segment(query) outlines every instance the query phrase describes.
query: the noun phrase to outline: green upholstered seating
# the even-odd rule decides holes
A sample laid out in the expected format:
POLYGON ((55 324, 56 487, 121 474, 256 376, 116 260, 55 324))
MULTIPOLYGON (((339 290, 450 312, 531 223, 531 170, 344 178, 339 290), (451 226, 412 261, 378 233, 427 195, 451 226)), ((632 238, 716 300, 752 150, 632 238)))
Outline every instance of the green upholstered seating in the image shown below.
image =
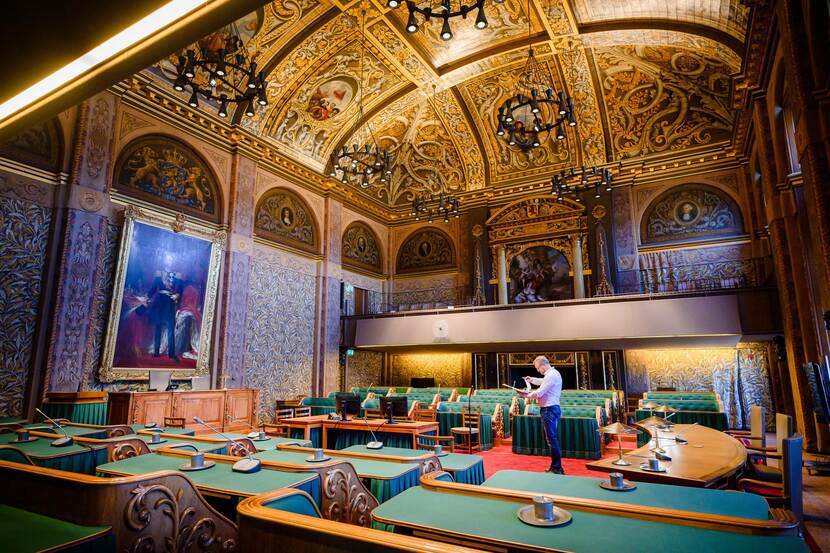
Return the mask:
POLYGON ((718 392, 691 392, 677 391, 673 392, 653 391, 648 391, 643 394, 644 399, 650 399, 658 402, 661 400, 705 400, 709 399, 714 400, 719 400, 720 398, 718 392))
MULTIPOLYGON (((560 418, 559 429, 559 439, 563 457, 586 459, 599 459, 602 453, 601 440, 598 430, 599 426, 595 416, 583 417, 573 416, 569 414, 560 418)), ((517 415, 512 418, 512 453, 531 455, 549 455, 550 452, 545 439, 540 415, 517 415)))
POLYGON ((641 403, 648 401, 653 401, 661 405, 665 405, 681 411, 707 411, 716 412, 723 411, 722 404, 716 400, 704 399, 706 400, 666 400, 662 399, 658 401, 653 399, 649 400, 643 400, 641 403))
POLYGON ((311 415, 322 415, 335 412, 336 408, 336 403, 335 396, 329 393, 329 396, 324 398, 320 397, 315 398, 313 397, 306 397, 301 400, 300 406, 307 406, 311 407, 311 415))

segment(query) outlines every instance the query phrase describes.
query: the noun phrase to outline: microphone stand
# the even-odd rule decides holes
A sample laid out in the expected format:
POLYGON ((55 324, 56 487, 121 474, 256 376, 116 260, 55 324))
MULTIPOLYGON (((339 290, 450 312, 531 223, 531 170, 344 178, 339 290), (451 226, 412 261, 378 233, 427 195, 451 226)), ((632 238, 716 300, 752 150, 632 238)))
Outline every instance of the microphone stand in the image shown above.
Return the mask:
MULTIPOLYGON (((366 447, 369 449, 378 450, 383 448, 384 444, 382 441, 378 440, 376 436, 372 430, 367 418, 364 416, 362 420, 366 423, 367 428, 372 436, 372 441, 366 444, 366 447)), ((378 428, 379 431, 385 423, 385 420, 378 428)))
MULTIPOLYGON (((252 457, 251 453, 246 447, 244 448, 247 453, 247 458, 243 458, 232 465, 232 470, 235 472, 246 473, 254 473, 261 470, 261 461, 252 457)), ((241 443, 227 436, 198 417, 194 417, 194 421, 210 429, 230 442, 242 447, 245 447, 241 443)))
POLYGON ((52 419, 39 409, 35 407, 35 410, 55 427, 55 428, 60 430, 65 436, 57 439, 56 439, 51 442, 51 446, 58 447, 65 447, 73 444, 74 442, 73 438, 69 436, 65 429, 56 421, 52 419))
MULTIPOLYGON (((468 453, 472 454, 472 438, 471 413, 471 400, 474 389, 472 385, 468 395, 468 409, 467 413, 468 441, 468 453)), ((480 441, 480 435, 479 438, 480 441)))

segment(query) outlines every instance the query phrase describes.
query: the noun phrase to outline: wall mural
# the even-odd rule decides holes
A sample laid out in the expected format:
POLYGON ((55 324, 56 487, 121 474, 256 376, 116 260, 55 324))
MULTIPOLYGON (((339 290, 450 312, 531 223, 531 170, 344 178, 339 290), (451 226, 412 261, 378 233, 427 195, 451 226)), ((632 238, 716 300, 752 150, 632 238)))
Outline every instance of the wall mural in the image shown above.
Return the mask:
POLYGON ((0 156, 33 166, 47 171, 56 172, 60 170, 61 155, 63 142, 59 123, 55 118, 45 122, 37 124, 23 132, 5 141, 0 144, 0 156))
POLYGON ((509 277, 510 281, 509 296, 511 303, 528 303, 573 298, 571 277, 569 276, 570 265, 565 255, 557 249, 547 246, 533 246, 512 257, 509 262, 509 277))
POLYGON ((45 264, 50 222, 50 209, 32 203, 0 196, 0 264, 4 268, 0 273, 0 312, 3 322, 0 329, 0 417, 17 417, 22 415, 24 396, 31 358, 40 297, 42 272, 45 264))
POLYGON ((619 159, 718 143, 731 139, 733 115, 729 102, 732 70, 715 51, 710 54, 674 47, 620 46, 594 49, 594 58, 604 98, 605 111, 614 157, 619 159))
POLYGON ((283 188, 274 188, 265 193, 259 201, 255 210, 254 225, 254 232, 257 236, 303 250, 312 253, 318 253, 319 247, 319 234, 312 214, 306 203, 295 193, 283 188))
POLYGON ((114 174, 114 187, 121 193, 215 222, 221 221, 221 194, 214 175, 203 160, 191 148, 176 140, 162 136, 147 136, 133 141, 123 149, 116 164, 114 174))
POLYGON ((442 231, 432 228, 426 228, 415 232, 402 243, 397 256, 397 273, 410 273, 455 268, 455 258, 454 247, 449 236, 442 231))
POLYGON ((354 222, 347 227, 343 235, 341 248, 342 262, 344 266, 367 270, 378 273, 383 273, 381 253, 379 242, 374 232, 363 222, 354 222))
POLYGON ((244 386, 260 389, 257 421, 268 422, 273 420, 276 399, 292 399, 300 394, 309 395, 311 391, 314 343, 315 299, 316 284, 314 276, 285 266, 270 259, 254 257, 251 268, 246 337, 244 386))
POLYGON ((660 195, 644 213, 641 224, 641 243, 645 244, 723 236, 739 235, 744 231, 739 207, 730 196, 716 188, 704 185, 693 184, 676 187, 660 195))

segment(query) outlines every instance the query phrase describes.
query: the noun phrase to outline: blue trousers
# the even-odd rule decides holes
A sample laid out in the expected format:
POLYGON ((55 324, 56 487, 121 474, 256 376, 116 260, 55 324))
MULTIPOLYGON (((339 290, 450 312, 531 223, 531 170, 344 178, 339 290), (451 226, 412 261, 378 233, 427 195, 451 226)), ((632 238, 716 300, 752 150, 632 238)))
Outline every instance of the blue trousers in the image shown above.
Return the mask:
POLYGON ((540 409, 541 418, 545 436, 551 453, 551 468, 557 470, 562 469, 561 458, 561 453, 558 435, 558 427, 561 414, 561 409, 559 405, 544 407, 540 409))

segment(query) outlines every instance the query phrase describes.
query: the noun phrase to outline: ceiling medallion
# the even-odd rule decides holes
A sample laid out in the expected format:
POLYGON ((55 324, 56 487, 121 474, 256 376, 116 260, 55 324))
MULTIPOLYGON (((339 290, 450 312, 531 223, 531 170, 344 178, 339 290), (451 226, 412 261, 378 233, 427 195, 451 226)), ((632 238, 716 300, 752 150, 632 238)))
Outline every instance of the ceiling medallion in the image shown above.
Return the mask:
MULTIPOLYGON (((576 126, 573 99, 562 91, 555 92, 553 80, 546 76, 547 68, 535 58, 532 46, 528 49, 528 57, 523 71, 517 83, 517 92, 506 100, 498 110, 498 123, 496 134, 507 139, 508 145, 516 145, 526 151, 541 145, 546 138, 546 134, 555 129, 557 141, 565 138, 565 126, 576 126)), ((528 40, 531 40, 530 0, 527 6, 528 32, 528 40)))
POLYGON ((601 197, 601 190, 611 192, 613 177, 609 169, 603 168, 582 166, 580 170, 573 167, 567 170, 563 170, 558 174, 554 174, 551 180, 551 192, 558 202, 563 202, 564 198, 569 196, 578 202, 582 202, 582 193, 593 189, 595 199, 601 197))
POLYGON ((235 23, 231 23, 197 42, 198 49, 187 49, 183 55, 179 55, 176 68, 177 76, 172 87, 179 92, 189 87, 192 93, 188 103, 190 107, 198 108, 200 94, 206 101, 214 100, 219 102, 218 115, 223 118, 228 117, 228 104, 234 104, 243 108, 246 116, 254 116, 256 105, 267 106, 266 83, 264 71, 257 71, 257 63, 250 58, 235 23))
POLYGON ((380 182, 385 184, 392 174, 391 157, 387 150, 381 148, 376 140, 369 121, 364 125, 360 125, 364 120, 363 91, 364 87, 365 29, 365 21, 366 11, 362 10, 360 70, 358 105, 358 115, 352 128, 348 135, 354 138, 351 147, 345 145, 331 153, 331 167, 328 175, 345 184, 354 179, 361 188, 368 188, 373 175, 380 175, 380 182))
MULTIPOLYGON (((445 42, 454 37, 449 22, 450 18, 460 17, 465 20, 471 11, 477 10, 475 25, 476 29, 484 29, 489 25, 485 14, 484 7, 486 0, 477 0, 471 4, 464 4, 459 0, 457 7, 454 12, 451 0, 441 0, 440 6, 433 8, 431 3, 425 7, 420 7, 412 0, 405 0, 406 5, 409 13, 405 30, 410 33, 418 32, 419 26, 416 14, 420 14, 427 23, 433 18, 443 20, 440 36, 445 42)), ((402 0, 387 0, 387 5, 391 10, 400 6, 402 0)), ((501 3, 505 0, 492 0, 496 3, 501 3)))
POLYGON ((423 218, 427 219, 430 224, 435 217, 443 218, 444 222, 448 223, 451 216, 459 218, 460 202, 456 197, 443 193, 437 195, 431 194, 424 194, 415 198, 412 202, 412 214, 417 222, 423 218))

